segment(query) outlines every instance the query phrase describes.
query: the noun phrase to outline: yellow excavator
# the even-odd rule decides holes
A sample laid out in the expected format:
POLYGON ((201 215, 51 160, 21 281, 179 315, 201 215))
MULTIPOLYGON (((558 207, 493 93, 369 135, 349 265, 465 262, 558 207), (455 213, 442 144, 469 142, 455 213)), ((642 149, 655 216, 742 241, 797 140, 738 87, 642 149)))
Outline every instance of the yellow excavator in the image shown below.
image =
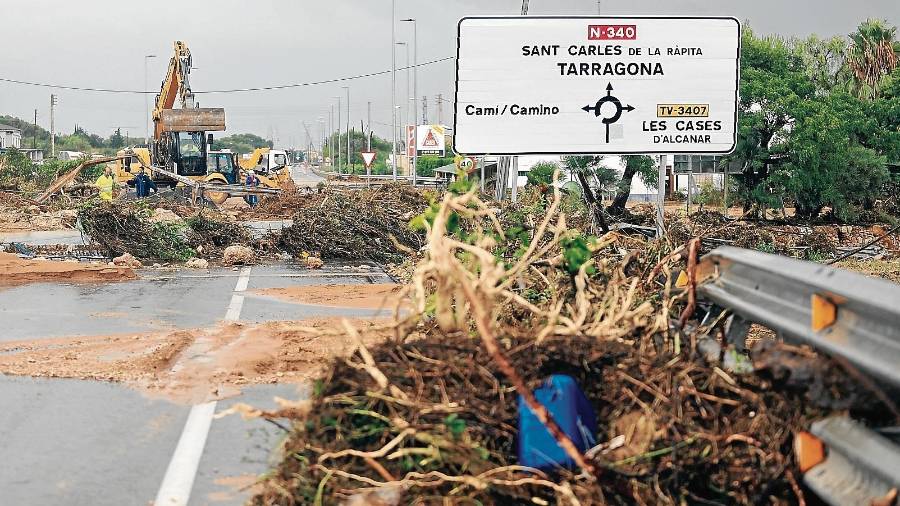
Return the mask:
POLYGON ((253 171, 256 173, 262 186, 270 188, 286 188, 293 183, 290 172, 290 162, 286 151, 266 148, 257 148, 246 158, 239 158, 237 161, 241 169, 246 172, 253 171))
MULTIPOLYGON (((200 108, 191 90, 189 79, 192 62, 190 51, 184 41, 174 41, 174 54, 170 60, 167 73, 162 83, 160 92, 156 97, 153 113, 154 133, 150 148, 133 148, 129 150, 133 157, 116 163, 114 167, 118 181, 128 181, 144 166, 159 167, 177 176, 207 183, 226 185, 237 181, 237 167, 233 164, 222 165, 234 172, 227 173, 217 167, 211 171, 207 159, 212 143, 212 135, 207 132, 225 131, 225 111, 221 108, 200 108), (173 108, 177 98, 180 102, 180 109, 173 108)), ((154 170, 152 176, 157 186, 175 186, 179 184, 178 179, 154 170)), ((205 196, 217 204, 224 202, 229 196, 226 192, 207 192, 205 196)))

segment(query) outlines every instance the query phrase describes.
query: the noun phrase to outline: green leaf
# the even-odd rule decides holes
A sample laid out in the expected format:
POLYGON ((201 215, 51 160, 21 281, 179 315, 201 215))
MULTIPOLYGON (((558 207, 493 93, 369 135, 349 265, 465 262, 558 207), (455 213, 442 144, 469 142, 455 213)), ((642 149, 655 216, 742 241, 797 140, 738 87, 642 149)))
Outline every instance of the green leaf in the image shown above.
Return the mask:
POLYGON ((444 418, 443 422, 453 436, 453 437, 457 439, 464 433, 466 428, 466 421, 460 418, 455 414, 451 414, 444 418))

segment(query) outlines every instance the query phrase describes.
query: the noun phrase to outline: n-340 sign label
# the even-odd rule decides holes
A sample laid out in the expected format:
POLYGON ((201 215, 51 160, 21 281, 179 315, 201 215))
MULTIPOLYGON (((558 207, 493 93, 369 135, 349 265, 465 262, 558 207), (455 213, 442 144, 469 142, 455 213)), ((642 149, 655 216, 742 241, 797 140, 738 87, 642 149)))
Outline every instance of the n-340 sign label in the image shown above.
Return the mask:
POLYGON ((721 17, 637 17, 629 18, 528 16, 524 17, 464 17, 459 24, 454 148, 459 152, 473 154, 728 153, 734 149, 736 134, 740 41, 740 24, 736 19, 721 17))

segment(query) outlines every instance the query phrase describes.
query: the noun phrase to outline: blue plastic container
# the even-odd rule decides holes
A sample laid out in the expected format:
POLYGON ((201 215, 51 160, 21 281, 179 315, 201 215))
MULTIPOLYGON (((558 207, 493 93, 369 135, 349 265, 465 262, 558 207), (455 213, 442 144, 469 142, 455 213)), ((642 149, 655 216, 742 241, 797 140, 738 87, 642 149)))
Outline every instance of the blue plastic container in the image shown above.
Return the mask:
MULTIPOLYGON (((534 393, 538 401, 545 406, 562 430, 582 452, 595 446, 595 435, 597 431, 597 422, 596 415, 588 399, 572 377, 565 375, 552 375, 534 393)), ((547 471, 557 468, 572 468, 575 464, 566 454, 543 424, 539 421, 520 395, 518 401, 519 424, 518 453, 519 464, 547 471)))

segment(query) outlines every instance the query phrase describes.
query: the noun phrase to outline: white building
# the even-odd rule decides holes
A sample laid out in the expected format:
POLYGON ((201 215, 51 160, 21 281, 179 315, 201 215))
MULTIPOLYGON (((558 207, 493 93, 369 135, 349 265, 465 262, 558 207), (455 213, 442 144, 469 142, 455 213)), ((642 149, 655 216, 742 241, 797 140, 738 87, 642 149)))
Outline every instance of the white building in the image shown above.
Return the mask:
POLYGON ((7 148, 13 148, 20 149, 22 136, 20 129, 8 125, 0 124, 0 149, 7 148))

